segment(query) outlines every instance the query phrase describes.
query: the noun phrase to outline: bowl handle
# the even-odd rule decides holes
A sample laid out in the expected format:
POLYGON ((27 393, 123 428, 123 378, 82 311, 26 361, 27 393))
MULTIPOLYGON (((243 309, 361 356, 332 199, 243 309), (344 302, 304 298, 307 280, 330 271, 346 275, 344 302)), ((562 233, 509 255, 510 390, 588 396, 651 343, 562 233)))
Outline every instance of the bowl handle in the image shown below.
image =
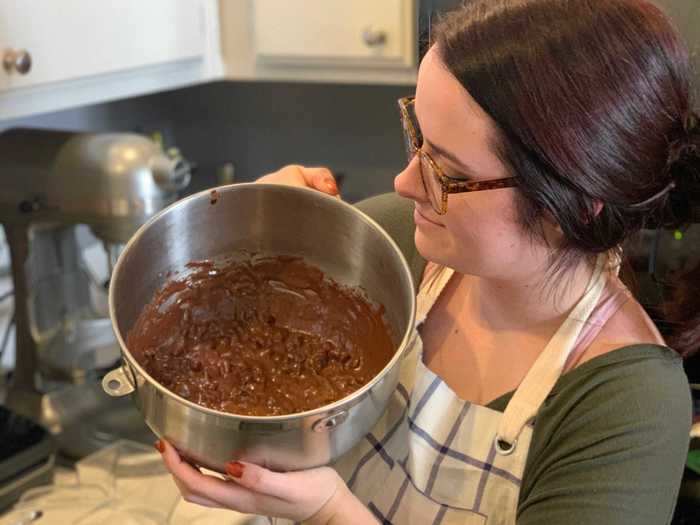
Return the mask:
POLYGON ((113 397, 122 397, 135 391, 135 383, 131 374, 122 366, 107 373, 102 380, 102 386, 104 391, 109 395, 113 397))
POLYGON ((344 422, 347 418, 348 414, 346 411, 342 411, 320 419, 316 421, 312 424, 312 430, 315 432, 325 432, 330 430, 344 422))

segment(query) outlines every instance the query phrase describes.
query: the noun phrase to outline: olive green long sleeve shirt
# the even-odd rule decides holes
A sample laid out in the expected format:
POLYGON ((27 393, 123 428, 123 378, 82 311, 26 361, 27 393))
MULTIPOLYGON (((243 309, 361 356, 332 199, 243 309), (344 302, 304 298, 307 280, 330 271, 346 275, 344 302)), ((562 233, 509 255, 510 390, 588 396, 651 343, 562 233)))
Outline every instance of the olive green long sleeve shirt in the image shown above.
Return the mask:
MULTIPOLYGON (((690 391, 681 360, 675 352, 663 346, 645 344, 624 347, 586 362, 561 377, 546 400, 534 422, 533 434, 522 483, 517 514, 517 525, 654 525, 671 523, 688 449, 691 418, 690 391)), ((403 252, 412 270, 415 282, 419 283, 425 264, 414 246, 413 203, 392 193, 363 201, 357 206, 385 228, 403 252)), ((489 404, 491 409, 503 411, 512 396, 512 391, 489 404)))

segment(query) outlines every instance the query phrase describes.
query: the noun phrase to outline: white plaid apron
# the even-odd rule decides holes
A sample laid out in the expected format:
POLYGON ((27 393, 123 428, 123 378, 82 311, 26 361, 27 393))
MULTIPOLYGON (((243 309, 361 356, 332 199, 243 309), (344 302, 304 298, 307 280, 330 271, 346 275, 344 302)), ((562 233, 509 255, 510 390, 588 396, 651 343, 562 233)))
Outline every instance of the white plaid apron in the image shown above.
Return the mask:
MULTIPOLYGON (((333 465, 344 478, 350 488, 383 524, 420 525, 515 524, 520 488, 532 434, 532 420, 559 377, 578 336, 600 297, 606 282, 605 264, 607 256, 601 255, 583 297, 547 345, 520 385, 503 413, 462 400, 437 376, 422 363, 422 340, 417 332, 402 364, 400 383, 385 413, 369 434, 353 449, 333 465)), ((442 268, 426 279, 418 295, 417 327, 423 322, 453 273, 450 269, 442 268)))

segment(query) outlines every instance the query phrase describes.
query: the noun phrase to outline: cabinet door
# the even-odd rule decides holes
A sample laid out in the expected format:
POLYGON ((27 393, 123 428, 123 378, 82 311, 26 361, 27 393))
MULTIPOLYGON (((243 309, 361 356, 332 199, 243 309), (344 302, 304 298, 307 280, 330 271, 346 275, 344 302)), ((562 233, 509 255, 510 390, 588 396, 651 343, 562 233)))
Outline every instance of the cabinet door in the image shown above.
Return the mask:
POLYGON ((25 74, 0 69, 0 90, 32 86, 87 77, 158 64, 202 57, 205 47, 201 6, 202 0, 120 0, 115 2, 100 0, 12 0, 0 2, 0 50, 6 54, 9 50, 25 50, 31 55, 31 69, 25 74))
POLYGON ((310 65, 317 64, 370 66, 374 65, 407 67, 413 64, 412 36, 415 28, 412 0, 314 0, 294 1, 272 0, 253 0, 254 46, 258 60, 268 63, 310 65))

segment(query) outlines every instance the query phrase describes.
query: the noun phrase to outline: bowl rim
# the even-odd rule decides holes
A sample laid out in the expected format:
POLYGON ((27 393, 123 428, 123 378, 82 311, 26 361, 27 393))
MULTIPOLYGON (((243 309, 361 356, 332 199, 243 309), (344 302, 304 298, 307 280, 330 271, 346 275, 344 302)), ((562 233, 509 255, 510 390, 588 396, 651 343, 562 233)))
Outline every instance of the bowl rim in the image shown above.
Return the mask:
MULTIPOLYGON (((255 416, 236 414, 217 410, 189 401, 166 388, 148 374, 129 351, 116 320, 114 286, 109 286, 108 301, 110 320, 123 357, 130 368, 134 369, 161 393, 191 408, 211 415, 239 421, 273 423, 298 421, 309 417, 343 411, 353 406, 391 371, 403 358, 415 331, 416 301, 415 286, 410 268, 403 254, 394 240, 378 223, 352 204, 314 189, 289 185, 253 182, 247 182, 212 187, 178 200, 157 213, 139 227, 129 240, 120 254, 113 270, 111 280, 120 272, 127 255, 153 225, 167 215, 195 200, 210 200, 214 192, 224 193, 249 188, 260 190, 288 192, 303 192, 316 198, 324 199, 336 206, 344 207, 380 233, 397 255, 412 291, 408 325, 391 359, 370 381, 354 392, 332 403, 310 410, 285 415, 269 416, 255 416)), ((133 396, 138 389, 135 383, 133 396)))

